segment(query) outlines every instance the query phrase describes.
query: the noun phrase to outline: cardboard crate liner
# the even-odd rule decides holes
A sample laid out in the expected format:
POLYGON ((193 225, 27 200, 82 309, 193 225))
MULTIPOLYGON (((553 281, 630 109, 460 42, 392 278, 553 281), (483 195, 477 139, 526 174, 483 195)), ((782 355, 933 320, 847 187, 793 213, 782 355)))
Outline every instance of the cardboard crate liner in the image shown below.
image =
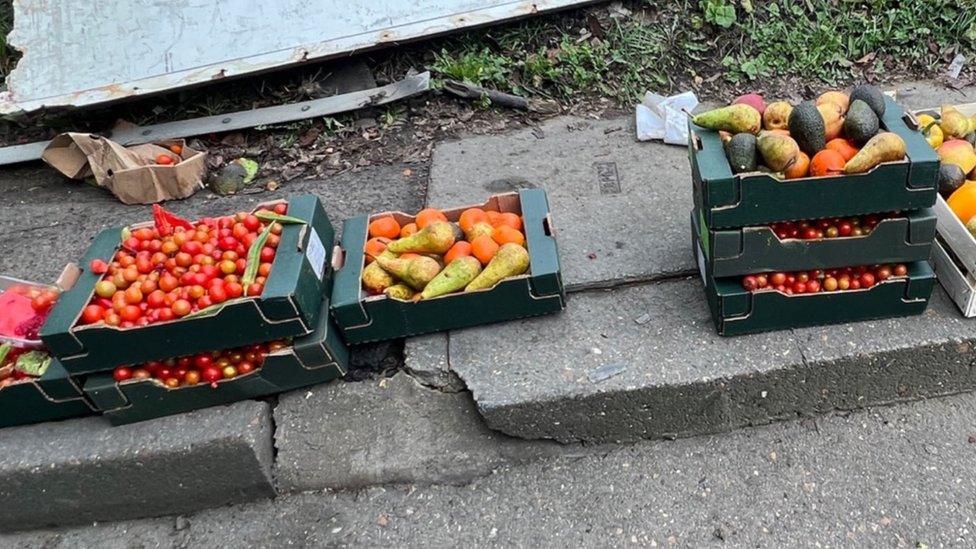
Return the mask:
POLYGON ((565 297, 552 221, 546 192, 541 189, 525 189, 521 191, 491 196, 485 203, 442 210, 448 221, 455 222, 466 209, 478 207, 487 210, 515 213, 522 216, 529 259, 529 270, 524 274, 503 279, 491 288, 468 292, 458 292, 413 302, 394 299, 384 295, 369 296, 362 290, 361 279, 365 263, 364 247, 368 237, 368 222, 379 217, 392 216, 401 224, 413 222, 414 216, 399 212, 386 212, 349 219, 344 224, 341 246, 342 262, 336 269, 336 278, 332 296, 332 313, 347 342, 353 344, 467 327, 537 315, 554 313, 564 309, 565 297))
POLYGON ((317 197, 310 195, 299 195, 288 199, 288 214, 305 222, 284 225, 271 271, 260 296, 231 300, 203 314, 139 327, 123 328, 101 324, 77 325, 80 315, 93 296, 95 287, 102 275, 91 272, 90 263, 96 258, 108 262, 120 246, 122 228, 107 229, 97 236, 80 262, 82 269, 75 283, 62 294, 41 330, 41 340, 71 374, 78 375, 111 370, 116 366, 137 364, 216 349, 222 349, 278 339, 304 336, 315 330, 321 310, 320 304, 329 282, 332 247, 335 238, 333 228, 317 197))
POLYGON ((43 152, 42 160, 72 180, 93 177, 96 184, 108 190, 122 202, 128 204, 146 204, 189 197, 204 186, 206 171, 206 153, 189 148, 183 140, 173 140, 125 147, 99 135, 80 133, 65 133, 54 138, 43 152), (169 165, 158 165, 156 159, 162 153, 174 159, 179 158, 179 162, 169 165), (178 145, 182 150, 180 155, 174 154, 168 147, 178 145))

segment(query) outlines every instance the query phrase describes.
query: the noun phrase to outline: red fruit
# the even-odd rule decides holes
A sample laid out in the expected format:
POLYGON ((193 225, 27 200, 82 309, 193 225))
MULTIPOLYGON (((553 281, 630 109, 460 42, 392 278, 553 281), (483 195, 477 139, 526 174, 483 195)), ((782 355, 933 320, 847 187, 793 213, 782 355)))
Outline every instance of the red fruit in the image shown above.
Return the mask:
POLYGON ((236 249, 238 243, 237 239, 232 236, 225 236, 219 240, 219 247, 223 250, 232 250, 236 249))
POLYGON ((214 366, 210 366, 205 368, 200 371, 200 376, 203 381, 207 383, 214 383, 223 378, 222 370, 214 366))
POLYGON ((91 324, 101 321, 105 313, 105 309, 101 306, 92 304, 85 307, 81 316, 81 320, 83 324, 91 324))
POLYGON ((265 246, 261 249, 260 256, 260 262, 270 262, 274 260, 275 254, 275 249, 270 247, 265 246))
POLYGON ((806 283, 806 293, 816 293, 820 291, 820 284, 818 280, 811 280, 806 283))
POLYGON ((851 223, 847 221, 842 221, 837 227, 839 236, 842 237, 850 236, 853 231, 853 227, 851 223))
POLYGON ((802 230, 801 237, 803 239, 814 239, 818 238, 818 231, 813 227, 808 227, 802 230))
POLYGON ((259 283, 251 283, 247 288, 246 295, 251 296, 259 296, 263 291, 263 285, 259 283))
POLYGON ((213 286, 209 289, 208 293, 210 300, 214 303, 222 303, 228 299, 228 295, 226 291, 223 286, 213 286))
POLYGON ((793 292, 799 294, 805 293, 807 289, 807 284, 804 282, 798 281, 794 283, 792 288, 793 292))
POLYGON ((248 214, 246 218, 244 219, 243 224, 246 229, 251 232, 257 231, 260 227, 261 223, 259 218, 252 214, 248 214))
POLYGON ((240 284, 235 282, 225 283, 225 290, 229 299, 232 299, 243 296, 243 286, 240 284))
POLYGON ((108 270, 108 266, 106 262, 100 259, 95 259, 90 262, 89 268, 93 273, 98 274, 105 274, 108 270))
POLYGON ((132 370, 127 367, 117 367, 113 372, 113 379, 117 382, 121 382, 132 378, 133 374, 132 370))
POLYGON ((288 206, 287 203, 276 203, 273 208, 274 212, 280 215, 286 215, 288 206))
POLYGON ((125 306, 119 313, 123 321, 134 322, 138 320, 142 315, 142 311, 139 306, 129 304, 125 306))
POLYGON ((743 278, 742 285, 745 290, 749 291, 753 291, 757 289, 758 283, 756 277, 750 275, 743 278))
POLYGON ((193 363, 196 368, 202 370, 212 365, 213 363, 212 357, 208 354, 198 354, 193 359, 193 363))
POLYGON ((172 310, 173 314, 177 317, 182 317, 190 313, 192 308, 191 304, 185 299, 179 299, 174 302, 172 306, 172 310))
POLYGON ((907 267, 903 264, 899 264, 894 267, 892 271, 895 276, 902 277, 907 275, 907 267))
POLYGON ((173 158, 169 155, 165 153, 160 153, 155 157, 156 164, 161 165, 170 165, 174 163, 173 158))
POLYGON ((785 284, 787 278, 785 273, 779 272, 771 275, 770 279, 770 283, 776 286, 781 286, 785 284))
POLYGON ((871 273, 865 272, 859 278, 860 282, 860 286, 864 288, 870 288, 875 284, 876 280, 875 276, 871 273))
POLYGON ((750 93, 737 97, 731 104, 744 104, 754 107, 761 115, 765 112, 766 105, 762 96, 755 93, 750 93))

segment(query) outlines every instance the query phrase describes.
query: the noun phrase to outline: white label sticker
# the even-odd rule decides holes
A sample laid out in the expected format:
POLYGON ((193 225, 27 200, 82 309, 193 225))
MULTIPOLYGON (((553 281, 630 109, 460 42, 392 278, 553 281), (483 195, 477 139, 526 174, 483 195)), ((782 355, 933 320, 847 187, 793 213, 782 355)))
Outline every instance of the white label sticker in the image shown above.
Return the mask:
POLYGON ((312 227, 310 236, 307 245, 306 256, 310 263, 319 280, 323 278, 326 260, 326 250, 317 232, 312 227))

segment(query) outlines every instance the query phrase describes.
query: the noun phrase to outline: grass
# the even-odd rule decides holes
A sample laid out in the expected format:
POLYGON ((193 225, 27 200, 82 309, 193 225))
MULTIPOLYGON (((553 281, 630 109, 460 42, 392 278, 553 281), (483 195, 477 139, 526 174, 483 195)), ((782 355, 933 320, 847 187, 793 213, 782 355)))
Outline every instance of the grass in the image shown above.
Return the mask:
POLYGON ((607 96, 622 105, 631 104, 648 89, 667 92, 708 81, 715 89, 765 88, 768 83, 787 77, 836 85, 858 80, 905 76, 925 77, 939 73, 957 51, 971 58, 976 48, 976 11, 955 0, 902 1, 898 0, 775 0, 760 2, 745 0, 650 0, 623 4, 632 14, 618 17, 599 17, 599 36, 580 37, 581 28, 593 30, 594 13, 607 13, 605 7, 566 16, 548 16, 505 27, 492 28, 442 40, 435 54, 426 58, 426 66, 443 78, 459 79, 517 94, 553 97, 568 100, 607 96))

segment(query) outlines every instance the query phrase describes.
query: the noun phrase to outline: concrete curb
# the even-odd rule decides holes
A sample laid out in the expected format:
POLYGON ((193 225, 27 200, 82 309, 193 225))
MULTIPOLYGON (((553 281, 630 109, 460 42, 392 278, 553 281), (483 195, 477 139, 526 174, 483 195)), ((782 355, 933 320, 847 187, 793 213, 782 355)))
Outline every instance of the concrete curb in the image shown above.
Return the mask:
POLYGON ((0 531, 176 514, 274 496, 271 410, 266 402, 246 401, 230 405, 113 428, 108 422, 96 417, 6 429, 0 437, 0 531))

